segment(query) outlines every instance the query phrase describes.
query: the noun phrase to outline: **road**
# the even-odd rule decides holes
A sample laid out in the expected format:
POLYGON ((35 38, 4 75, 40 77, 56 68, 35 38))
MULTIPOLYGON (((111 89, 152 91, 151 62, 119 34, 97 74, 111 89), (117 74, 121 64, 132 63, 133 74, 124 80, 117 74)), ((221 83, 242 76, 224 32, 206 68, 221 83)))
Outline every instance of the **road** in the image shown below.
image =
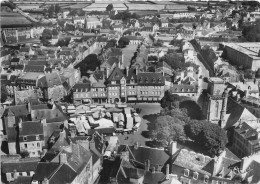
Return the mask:
POLYGON ((118 135, 119 141, 120 139, 120 144, 125 144, 132 145, 137 142, 140 144, 138 145, 146 146, 146 141, 150 141, 151 140, 145 137, 144 137, 142 133, 148 131, 148 125, 149 121, 143 118, 145 115, 156 114, 160 112, 161 108, 159 103, 142 103, 138 104, 132 106, 135 108, 140 108, 142 109, 140 113, 139 114, 142 118, 141 126, 140 126, 138 131, 133 134, 122 135, 118 135), (128 137, 128 139, 125 138, 128 137))
POLYGON ((200 52, 200 49, 198 48, 197 47, 194 43, 193 45, 193 42, 190 42, 193 46, 197 53, 197 56, 198 58, 204 66, 209 72, 209 77, 214 77, 214 71, 209 65, 200 52))

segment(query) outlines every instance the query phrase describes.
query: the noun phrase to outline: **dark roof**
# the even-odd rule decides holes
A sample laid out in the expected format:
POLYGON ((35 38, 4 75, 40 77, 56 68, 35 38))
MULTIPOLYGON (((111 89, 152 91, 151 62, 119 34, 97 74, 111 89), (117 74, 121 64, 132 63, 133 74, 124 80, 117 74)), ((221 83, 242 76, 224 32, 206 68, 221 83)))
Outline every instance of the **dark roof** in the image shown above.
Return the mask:
POLYGON ((15 106, 9 106, 7 109, 7 113, 8 111, 12 113, 13 113, 15 117, 26 116, 31 113, 29 112, 26 105, 17 105, 15 106))
POLYGON ((57 170, 51 177, 49 180, 50 184, 51 183, 59 184, 72 183, 72 181, 76 178, 77 174, 71 167, 66 164, 64 164, 60 166, 57 170))
POLYGON ((73 90, 75 92, 86 92, 90 91, 90 82, 88 83, 78 83, 74 85, 73 90))
POLYGON ((26 122, 22 122, 22 127, 19 131, 19 136, 35 135, 43 135, 44 131, 43 133, 43 122, 42 124, 39 120, 38 122, 36 121, 28 121, 26 122))
POLYGON ((132 80, 133 79, 136 83, 137 79, 136 70, 132 68, 130 69, 129 69, 127 77, 127 81, 129 84, 130 80, 132 80))
POLYGON ((133 146, 129 146, 130 150, 131 150, 132 154, 129 155, 132 155, 133 153, 134 158, 131 158, 134 160, 140 163, 142 163, 144 164, 146 160, 150 160, 151 166, 154 166, 159 165, 164 166, 169 159, 170 159, 170 155, 163 150, 164 149, 159 149, 146 147, 142 147, 140 146, 136 148, 133 146))
POLYGON ((18 176, 18 178, 14 180, 13 184, 31 184, 32 178, 32 176, 18 176))
POLYGON ((187 93, 191 92, 193 93, 197 92, 196 86, 190 85, 182 85, 172 84, 174 85, 170 88, 170 92, 173 93, 187 93))
POLYGON ((117 57, 109 57, 109 59, 105 62, 111 67, 114 63, 118 63, 119 61, 117 57))
POLYGON ((252 179, 251 183, 259 183, 260 181, 260 173, 259 175, 260 171, 260 163, 254 160, 249 164, 248 168, 250 168, 249 172, 246 174, 246 178, 248 178, 252 177, 252 179))
POLYGON ((5 49, 3 50, 1 50, 1 57, 3 57, 11 53, 10 52, 10 51, 5 49))
POLYGON ((50 178, 50 177, 53 173, 60 165, 59 163, 47 162, 40 162, 37 166, 37 168, 33 177, 33 180, 42 181, 43 181, 46 176, 46 178, 50 178))
POLYGON ((3 168, 1 168, 3 173, 14 172, 15 169, 18 172, 24 172, 31 171, 35 171, 38 163, 38 160, 34 160, 32 161, 23 161, 7 162, 2 162, 1 167, 3 168))
POLYGON ((59 52, 59 55, 64 55, 68 56, 71 55, 71 51, 69 50, 63 50, 59 52))
POLYGON ((97 41, 98 42, 107 42, 108 40, 108 38, 106 37, 99 37, 97 41))
POLYGON ((20 60, 20 58, 12 58, 10 62, 19 62, 20 60))
POLYGON ((44 67, 46 66, 42 65, 25 65, 24 72, 35 72, 44 73, 44 67))
POLYGON ((107 49, 106 52, 108 57, 115 56, 121 56, 122 54, 122 50, 118 48, 112 48, 114 47, 107 49))
POLYGON ((163 181, 165 177, 165 174, 161 172, 155 172, 153 173, 149 171, 145 173, 143 183, 146 184, 157 184, 163 181))
POLYGON ((144 72, 146 73, 138 73, 137 76, 137 83, 140 85, 150 85, 154 86, 155 85, 159 85, 163 86, 165 83, 165 79, 162 74, 163 73, 144 72))
POLYGON ((13 70, 23 70, 24 69, 24 65, 20 64, 22 65, 18 64, 17 65, 13 65, 9 67, 13 70))
POLYGON ((19 51, 22 52, 29 52, 30 48, 31 47, 21 47, 19 51))
POLYGON ((30 62, 29 60, 27 65, 47 65, 48 63, 48 61, 44 60, 30 60, 30 62))
POLYGON ((124 36, 130 40, 143 40, 143 37, 141 36, 124 36))
POLYGON ((110 75, 108 79, 108 81, 119 81, 123 78, 121 77, 125 77, 125 76, 122 71, 122 70, 117 67, 116 66, 110 75))
POLYGON ((235 129, 236 132, 245 139, 249 140, 252 143, 250 144, 256 145, 254 144, 259 144, 259 141, 257 137, 258 133, 257 130, 252 127, 248 124, 244 122, 240 125, 242 126, 239 126, 236 128, 235 129))
POLYGON ((96 80, 102 80, 104 75, 104 72, 102 71, 97 70, 99 71, 94 71, 93 76, 96 80))

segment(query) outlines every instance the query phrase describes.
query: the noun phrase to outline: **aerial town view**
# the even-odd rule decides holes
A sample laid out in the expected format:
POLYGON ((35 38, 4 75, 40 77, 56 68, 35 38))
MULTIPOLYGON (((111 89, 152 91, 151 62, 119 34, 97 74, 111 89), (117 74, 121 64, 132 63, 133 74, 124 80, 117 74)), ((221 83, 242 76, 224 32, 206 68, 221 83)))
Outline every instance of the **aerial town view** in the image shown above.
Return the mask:
POLYGON ((260 184, 260 1, 215 0, 174 0, 27 0, 1 0, 1 32, 0 37, 1 55, 0 59, 1 85, 0 125, 1 149, 1 183, 6 184, 260 184))

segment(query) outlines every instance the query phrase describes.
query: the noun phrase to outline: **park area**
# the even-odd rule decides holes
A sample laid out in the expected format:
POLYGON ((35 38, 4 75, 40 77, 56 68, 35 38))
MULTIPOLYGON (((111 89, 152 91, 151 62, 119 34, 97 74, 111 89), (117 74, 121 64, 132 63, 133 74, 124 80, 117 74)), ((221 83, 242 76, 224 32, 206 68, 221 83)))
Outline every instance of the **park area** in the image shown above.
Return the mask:
POLYGON ((148 142, 152 141, 148 138, 147 139, 145 135, 148 131, 148 123, 150 123, 149 118, 147 118, 148 116, 152 114, 156 114, 160 112, 161 108, 160 104, 158 103, 142 103, 138 104, 129 104, 127 105, 131 106, 136 109, 139 108, 141 109, 141 112, 138 114, 142 117, 142 121, 138 131, 133 134, 119 135, 118 136, 120 143, 121 144, 125 144, 132 145, 137 142, 140 144, 138 145, 147 146, 147 142, 148 142))

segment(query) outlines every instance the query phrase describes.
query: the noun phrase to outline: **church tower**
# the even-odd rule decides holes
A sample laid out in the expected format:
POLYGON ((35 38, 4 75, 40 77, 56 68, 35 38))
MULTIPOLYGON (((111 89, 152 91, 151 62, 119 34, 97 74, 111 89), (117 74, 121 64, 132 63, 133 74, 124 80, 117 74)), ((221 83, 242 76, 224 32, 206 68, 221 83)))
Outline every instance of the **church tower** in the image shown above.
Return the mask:
POLYGON ((208 85, 208 89, 205 94, 204 103, 203 101, 202 111, 207 120, 211 121, 213 123, 218 124, 222 127, 226 126, 225 125, 225 118, 227 105, 228 91, 226 88, 225 82, 221 78, 214 77, 210 78, 209 77, 208 85))

